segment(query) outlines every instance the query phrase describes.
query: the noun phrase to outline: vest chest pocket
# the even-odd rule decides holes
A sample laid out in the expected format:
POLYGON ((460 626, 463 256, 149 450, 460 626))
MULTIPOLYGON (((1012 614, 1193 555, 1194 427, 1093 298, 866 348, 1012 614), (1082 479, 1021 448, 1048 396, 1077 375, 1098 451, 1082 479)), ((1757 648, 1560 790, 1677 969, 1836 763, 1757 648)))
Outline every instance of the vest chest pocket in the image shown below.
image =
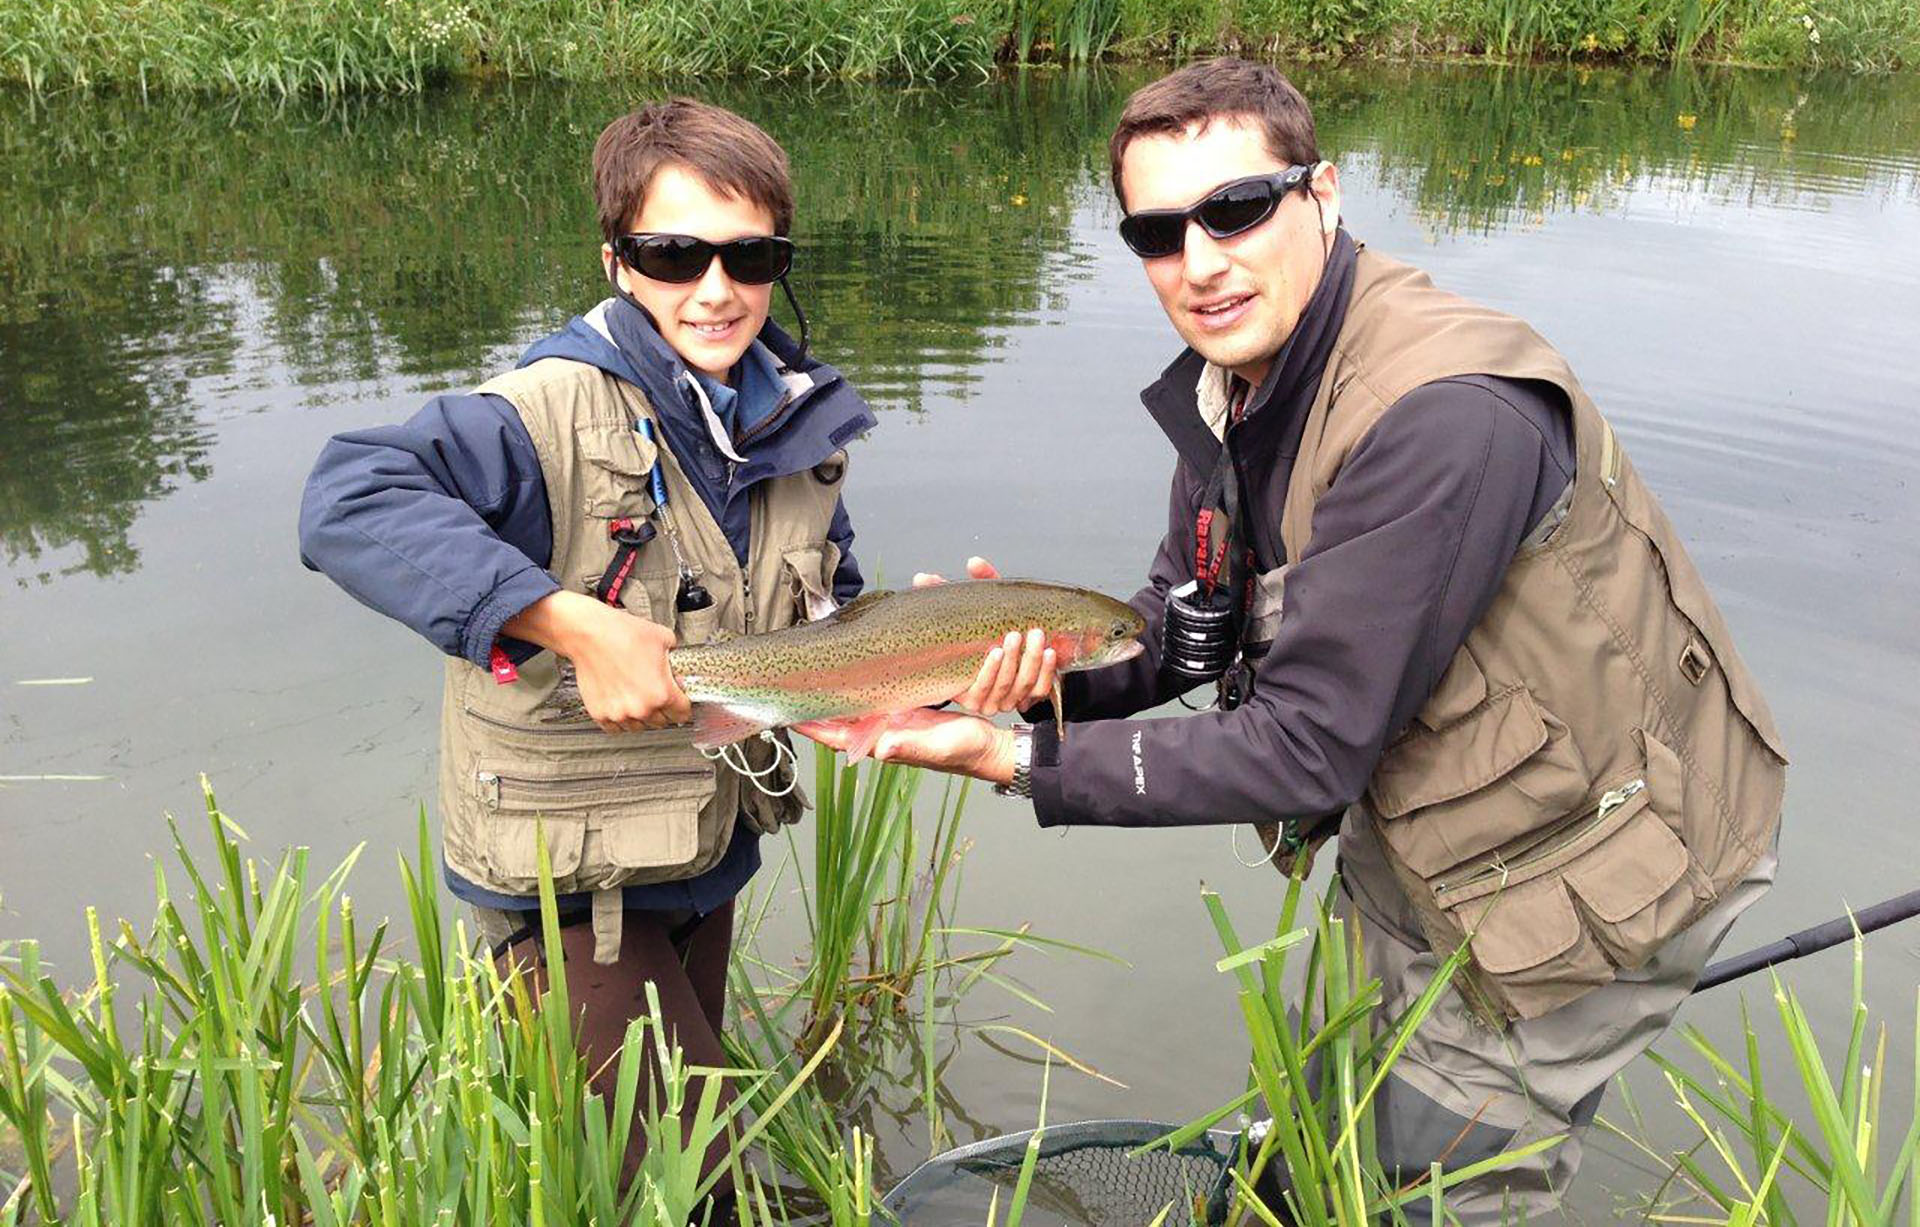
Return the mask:
POLYGON ((1673 697, 1702 688, 1717 675, 1729 701, 1769 754, 1783 766, 1789 761, 1771 712, 1733 646, 1731 636, 1688 554, 1679 544, 1670 522, 1638 479, 1619 480, 1621 472, 1632 473, 1631 462, 1617 446, 1609 429, 1606 437, 1616 478, 1605 486, 1608 496, 1633 535, 1642 543, 1654 565, 1666 599, 1687 625, 1677 642, 1642 644, 1673 697))
POLYGON ((562 892, 597 889, 621 884, 640 870, 668 868, 692 862, 699 850, 699 818, 717 787, 713 769, 690 754, 688 763, 597 758, 542 762, 519 758, 481 758, 471 776, 472 799, 482 818, 481 852, 493 879, 489 886, 509 893, 530 894, 538 889, 538 837, 544 832, 556 888, 562 892))
POLYGON ((604 521, 622 517, 641 519, 651 513, 653 504, 648 489, 648 480, 658 449, 625 421, 612 421, 581 429, 576 436, 581 457, 588 463, 580 468, 581 506, 587 516, 604 521))

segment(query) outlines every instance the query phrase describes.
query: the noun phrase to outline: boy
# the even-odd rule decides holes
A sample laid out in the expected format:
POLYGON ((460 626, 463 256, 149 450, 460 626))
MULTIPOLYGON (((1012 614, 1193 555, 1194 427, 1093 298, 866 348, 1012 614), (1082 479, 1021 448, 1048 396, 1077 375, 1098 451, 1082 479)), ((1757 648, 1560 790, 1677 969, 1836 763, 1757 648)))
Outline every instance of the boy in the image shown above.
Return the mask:
MULTIPOLYGON (((865 401, 831 368, 768 319, 772 288, 791 268, 792 193, 786 154, 760 127, 724 109, 677 97, 618 118, 598 137, 592 161, 604 269, 615 295, 528 350, 515 368, 467 394, 438 397, 407 423, 338 435, 323 449, 300 512, 303 559, 367 605, 412 627, 445 651, 439 795, 447 886, 468 905, 497 959, 541 964, 536 830, 543 831, 559 898, 569 990, 581 1012, 579 1042, 603 1092, 629 1021, 646 1011, 645 983, 656 984, 664 1020, 693 1065, 726 1066, 720 1039, 734 897, 759 866, 758 837, 796 819, 803 803, 764 741, 744 751, 762 786, 692 748, 688 702, 667 668, 667 649, 716 634, 776 630, 861 590, 842 498, 847 443, 876 424, 865 401)), ((625 1163, 630 1179, 645 1145, 637 1129, 625 1163)))

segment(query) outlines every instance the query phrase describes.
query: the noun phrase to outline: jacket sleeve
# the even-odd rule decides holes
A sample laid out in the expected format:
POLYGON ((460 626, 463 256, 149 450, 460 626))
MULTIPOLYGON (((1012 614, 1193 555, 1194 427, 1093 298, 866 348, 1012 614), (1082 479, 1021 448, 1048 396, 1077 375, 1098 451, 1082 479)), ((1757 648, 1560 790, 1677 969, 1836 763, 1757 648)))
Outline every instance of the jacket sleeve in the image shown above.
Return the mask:
POLYGON ((1063 742, 1053 724, 1036 726, 1033 781, 1036 809, 1041 825, 1165 826, 1318 817, 1338 813, 1360 796, 1386 743, 1426 701, 1446 664, 1490 603, 1529 524, 1538 488, 1554 466, 1543 461, 1548 445, 1535 425, 1489 389, 1450 381, 1417 388, 1382 417, 1317 505, 1309 544, 1288 575, 1285 616, 1244 707, 1178 718, 1074 724, 1063 742))
POLYGON ((836 603, 845 604, 859 595, 864 587, 864 578, 852 551, 854 532, 843 498, 836 505, 828 530, 828 538, 839 549, 839 558, 832 581, 833 597, 836 603))
MULTIPOLYGON (((412 628, 445 652, 486 667, 503 623, 560 587, 546 570, 552 547, 548 501, 538 459, 529 436, 508 401, 488 394, 437 397, 406 423, 339 434, 326 443, 305 487, 300 516, 302 563, 327 575, 360 602, 412 628)), ((533 646, 503 639, 500 644, 516 661, 532 654, 533 646)))
MULTIPOLYGON (((1192 684, 1160 672, 1162 626, 1167 592, 1192 578, 1193 526, 1197 484, 1186 464, 1178 464, 1171 485, 1168 529, 1149 568, 1146 584, 1128 601, 1147 623, 1141 637, 1145 651, 1120 665, 1065 675, 1062 695, 1071 721, 1082 721, 1125 717, 1154 706, 1192 688, 1192 684)), ((1025 713, 1030 720, 1052 718, 1051 704, 1044 704, 1025 713)))

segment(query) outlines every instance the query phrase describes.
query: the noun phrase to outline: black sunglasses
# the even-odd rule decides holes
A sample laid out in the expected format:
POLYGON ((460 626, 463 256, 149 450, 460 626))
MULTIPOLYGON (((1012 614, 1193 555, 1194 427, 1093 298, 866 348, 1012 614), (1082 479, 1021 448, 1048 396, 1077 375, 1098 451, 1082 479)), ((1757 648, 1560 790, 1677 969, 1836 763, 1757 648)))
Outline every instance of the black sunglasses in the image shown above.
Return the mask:
POLYGON ((1280 172, 1236 180, 1220 187, 1195 204, 1185 209, 1145 210, 1124 216, 1119 225, 1120 236, 1129 248, 1143 260, 1176 255, 1182 250, 1188 224, 1196 220, 1214 239, 1223 239, 1245 232, 1268 220, 1289 191, 1308 190, 1315 166, 1295 164, 1280 172))
POLYGON ((779 236, 749 236, 717 244, 691 235, 658 233, 631 233, 618 236, 612 244, 615 254, 626 265, 650 279, 677 284, 692 282, 704 276, 716 254, 728 276, 738 283, 753 285, 769 284, 785 276, 791 268, 795 248, 790 240, 779 236))

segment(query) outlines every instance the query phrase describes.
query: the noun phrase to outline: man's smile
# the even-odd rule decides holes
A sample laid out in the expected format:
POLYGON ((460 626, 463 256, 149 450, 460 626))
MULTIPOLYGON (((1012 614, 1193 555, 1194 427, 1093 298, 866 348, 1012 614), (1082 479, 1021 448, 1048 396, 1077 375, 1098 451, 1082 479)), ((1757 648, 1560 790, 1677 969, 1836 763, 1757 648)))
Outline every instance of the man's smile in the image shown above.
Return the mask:
POLYGON ((1257 296, 1251 293, 1240 293, 1214 297, 1191 304, 1190 311, 1200 328, 1212 331, 1223 330, 1240 321, 1257 296))

